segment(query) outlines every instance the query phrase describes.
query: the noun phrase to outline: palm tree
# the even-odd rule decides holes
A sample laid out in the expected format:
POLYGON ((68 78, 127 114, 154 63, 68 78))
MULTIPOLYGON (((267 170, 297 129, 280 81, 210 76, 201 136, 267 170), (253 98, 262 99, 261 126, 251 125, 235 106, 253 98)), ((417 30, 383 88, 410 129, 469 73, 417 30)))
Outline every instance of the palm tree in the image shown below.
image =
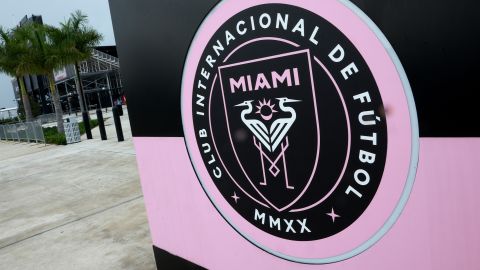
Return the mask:
POLYGON ((64 66, 62 54, 63 50, 60 44, 55 43, 48 35, 49 26, 43 25, 36 23, 31 23, 15 28, 12 35, 17 39, 26 44, 28 51, 23 57, 22 63, 26 63, 24 67, 28 74, 32 74, 45 75, 48 80, 51 95, 54 105, 57 123, 57 129, 59 133, 64 133, 63 116, 63 112, 60 101, 60 97, 55 85, 54 71, 64 66))
POLYGON ((28 50, 25 42, 22 41, 13 37, 12 33, 6 31, 0 27, 0 72, 3 72, 10 76, 15 77, 19 85, 20 91, 25 113, 26 121, 29 122, 33 120, 31 105, 24 81, 23 76, 28 74, 27 67, 27 63, 25 63, 26 57, 28 50))
POLYGON ((91 138, 88 122, 88 110, 85 103, 82 84, 79 72, 79 62, 89 59, 91 56, 93 47, 99 44, 104 37, 94 29, 88 26, 88 21, 87 16, 78 10, 71 14, 70 18, 61 24, 59 29, 51 27, 49 33, 51 39, 57 44, 61 44, 60 48, 64 50, 61 54, 63 62, 74 65, 75 73, 75 82, 81 110, 87 133, 87 137, 91 138))

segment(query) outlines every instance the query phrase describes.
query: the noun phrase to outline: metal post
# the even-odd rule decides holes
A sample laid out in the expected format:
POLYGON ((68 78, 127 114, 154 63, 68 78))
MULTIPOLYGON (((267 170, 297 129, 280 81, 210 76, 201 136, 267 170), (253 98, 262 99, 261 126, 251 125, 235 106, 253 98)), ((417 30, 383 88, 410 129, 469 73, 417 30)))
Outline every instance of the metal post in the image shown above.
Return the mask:
POLYGON ((119 83, 120 88, 123 88, 123 84, 121 78, 120 73, 116 74, 118 73, 115 73, 116 78, 118 85, 119 83))
POLYGON ((112 96, 111 87, 110 80, 108 74, 104 75, 106 76, 106 79, 108 90, 111 103, 111 107, 113 108, 114 104, 113 105, 113 100, 112 96))
POLYGON ((64 85, 67 97, 67 101, 69 108, 69 116, 70 116, 72 111, 71 108, 71 97, 69 92, 68 91, 67 83, 65 80, 64 85))
POLYGON ((96 112, 97 116, 101 138, 103 140, 107 140, 107 137, 104 122, 103 116, 101 108, 97 108, 96 112))
POLYGON ((14 124, 10 124, 9 126, 11 131, 12 131, 10 135, 12 135, 10 137, 12 138, 10 138, 13 142, 15 139, 14 135, 15 135, 13 132, 13 130, 14 124))
POLYGON ((90 106, 89 97, 87 93, 85 93, 85 97, 86 107, 87 105, 86 111, 89 112, 90 106))
POLYGON ((32 122, 30 123, 32 128, 35 142, 38 143, 38 138, 35 125, 34 122, 32 122))
POLYGON ((67 95, 67 101, 69 108, 69 116, 70 116, 72 111, 71 108, 71 97, 67 95))
POLYGON ((15 126, 15 130, 17 137, 18 142, 20 142, 20 138, 18 130, 17 124, 13 125, 15 126))
POLYGON ((84 96, 86 104, 86 108, 84 112, 82 112, 82 116, 86 133, 87 139, 92 139, 93 137, 92 138, 91 128, 89 120, 89 101, 87 93, 84 92, 84 96))
POLYGON ((116 130, 117 136, 119 142, 124 141, 123 133, 122 129, 121 122, 117 106, 114 106, 112 109, 113 116, 116 130))
POLYGON ((91 127, 90 126, 89 115, 88 111, 84 111, 83 113, 82 111, 82 116, 84 124, 86 134, 87 138, 88 139, 92 139, 91 127))
POLYGON ((97 108, 102 109, 101 99, 100 96, 100 92, 97 91, 97 98, 99 107, 97 108))
POLYGON ((123 116, 123 110, 122 103, 120 103, 120 104, 116 106, 118 110, 119 116, 123 116))

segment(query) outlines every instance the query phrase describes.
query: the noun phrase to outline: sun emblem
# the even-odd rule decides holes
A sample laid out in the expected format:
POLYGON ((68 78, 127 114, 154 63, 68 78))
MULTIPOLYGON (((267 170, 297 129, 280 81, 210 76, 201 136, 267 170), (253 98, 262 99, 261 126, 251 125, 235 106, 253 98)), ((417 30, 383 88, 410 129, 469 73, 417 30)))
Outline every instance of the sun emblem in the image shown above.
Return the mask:
POLYGON ((272 118, 273 114, 277 112, 274 108, 275 106, 275 104, 271 104, 270 98, 267 102, 264 98, 262 103, 261 99, 256 106, 257 109, 256 114, 260 114, 263 120, 268 121, 272 118))

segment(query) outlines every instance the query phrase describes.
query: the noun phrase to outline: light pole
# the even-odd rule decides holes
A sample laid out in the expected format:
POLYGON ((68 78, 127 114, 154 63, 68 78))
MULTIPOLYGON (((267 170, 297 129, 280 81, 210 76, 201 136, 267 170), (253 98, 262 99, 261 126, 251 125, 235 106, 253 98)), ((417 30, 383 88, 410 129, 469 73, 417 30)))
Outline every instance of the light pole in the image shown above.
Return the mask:
POLYGON ((112 110, 114 106, 113 100, 111 88, 111 85, 110 80, 108 74, 105 75, 106 79, 107 85, 110 98, 111 104, 112 110))
POLYGON ((72 111, 71 100, 72 94, 71 92, 67 92, 67 99, 69 110, 69 114, 70 116, 72 111))

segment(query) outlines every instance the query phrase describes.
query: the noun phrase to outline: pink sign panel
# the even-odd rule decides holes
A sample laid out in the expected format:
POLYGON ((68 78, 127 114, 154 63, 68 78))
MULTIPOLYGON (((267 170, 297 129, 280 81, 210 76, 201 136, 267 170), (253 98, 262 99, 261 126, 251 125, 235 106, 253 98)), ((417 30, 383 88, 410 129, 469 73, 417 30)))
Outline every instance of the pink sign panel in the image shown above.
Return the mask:
POLYGON ((136 138, 134 139, 147 212, 154 245, 210 269, 335 269, 345 270, 368 269, 390 269, 394 270, 415 269, 449 270, 454 269, 476 270, 480 264, 478 253, 480 249, 480 215, 477 208, 480 203, 478 192, 480 186, 478 164, 480 160, 480 139, 421 138, 420 143, 420 158, 416 180, 407 205, 395 224, 385 236, 368 250, 350 259, 336 263, 313 266, 286 261, 261 250, 240 236, 217 212, 203 191, 192 168, 183 138, 136 138))

